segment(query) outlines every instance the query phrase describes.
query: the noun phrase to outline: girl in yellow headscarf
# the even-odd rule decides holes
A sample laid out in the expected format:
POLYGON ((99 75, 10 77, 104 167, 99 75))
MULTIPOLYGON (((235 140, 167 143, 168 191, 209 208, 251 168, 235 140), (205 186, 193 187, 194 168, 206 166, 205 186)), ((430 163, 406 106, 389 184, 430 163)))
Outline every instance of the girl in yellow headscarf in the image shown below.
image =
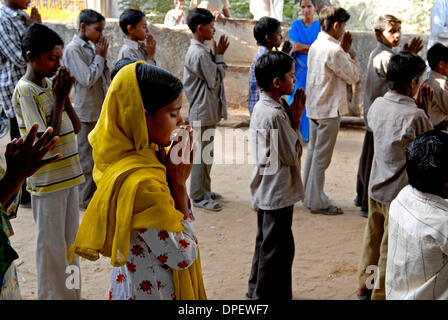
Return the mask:
POLYGON ((93 177, 97 185, 97 190, 84 215, 75 242, 68 252, 69 261, 76 254, 95 261, 101 254, 110 258, 113 266, 109 296, 110 299, 206 299, 202 276, 198 244, 192 225, 193 218, 185 184, 191 170, 193 157, 192 139, 193 135, 191 128, 179 129, 183 139, 174 141, 167 155, 164 148, 171 144, 170 134, 184 123, 180 115, 183 87, 181 81, 163 69, 143 63, 138 62, 123 67, 115 76, 106 96, 98 123, 89 136, 89 141, 93 149, 94 166, 93 177))

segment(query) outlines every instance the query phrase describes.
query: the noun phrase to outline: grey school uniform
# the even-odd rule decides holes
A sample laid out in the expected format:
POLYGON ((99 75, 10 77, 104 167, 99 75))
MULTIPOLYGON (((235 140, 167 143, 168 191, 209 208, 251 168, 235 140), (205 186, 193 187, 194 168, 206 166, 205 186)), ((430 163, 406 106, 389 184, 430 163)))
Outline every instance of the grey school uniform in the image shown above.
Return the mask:
POLYGON ((125 38, 123 41, 123 45, 120 50, 118 54, 117 61, 123 58, 134 58, 136 59, 145 61, 150 64, 155 65, 156 65, 155 61, 149 59, 145 51, 140 45, 138 42, 125 38))
POLYGON ((299 130, 294 130, 291 126, 289 118, 284 106, 262 92, 251 116, 250 131, 250 144, 255 163, 250 185, 252 206, 258 208, 257 217, 257 234, 251 272, 248 283, 247 299, 279 299, 284 300, 292 298, 292 266, 295 250, 294 239, 291 229, 294 204, 303 198, 303 189, 300 172, 300 160, 302 152, 302 145, 299 130))
POLYGON ((428 78, 424 81, 434 90, 434 95, 430 107, 429 112, 429 116, 431 121, 435 128, 443 130, 447 130, 448 126, 448 83, 447 78, 443 75, 437 72, 431 70, 428 74, 428 78))
POLYGON ((227 65, 225 64, 223 55, 214 55, 208 47, 195 39, 191 39, 191 44, 185 56, 183 81, 185 94, 189 102, 189 122, 199 135, 200 147, 198 154, 201 163, 193 165, 191 176, 190 195, 194 202, 210 198, 211 186, 210 173, 213 160, 213 147, 214 131, 218 122, 222 119, 227 119, 227 105, 223 82, 225 76, 227 65), (205 148, 210 156, 207 162, 201 156, 205 148), (202 142, 202 137, 206 133, 207 137, 202 142))
POLYGON ((79 198, 81 207, 86 208, 96 190, 96 186, 93 180, 92 175, 93 166, 92 149, 88 141, 88 135, 94 128, 102 110, 102 105, 110 83, 110 72, 105 59, 96 53, 92 44, 81 39, 78 35, 74 35, 73 39, 67 46, 64 51, 63 58, 63 64, 69 68, 71 73, 75 78, 74 88, 75 94, 74 108, 81 122, 81 129, 77 136, 78 148, 79 155, 82 168, 86 181, 79 186, 79 198))

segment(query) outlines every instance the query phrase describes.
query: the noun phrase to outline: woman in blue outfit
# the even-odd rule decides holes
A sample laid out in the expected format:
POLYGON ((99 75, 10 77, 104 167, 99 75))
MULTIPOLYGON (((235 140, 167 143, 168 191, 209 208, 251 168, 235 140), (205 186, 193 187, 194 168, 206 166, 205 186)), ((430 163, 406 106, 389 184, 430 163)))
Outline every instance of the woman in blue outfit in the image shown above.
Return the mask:
MULTIPOLYGON (((316 0, 301 0, 300 4, 303 17, 303 20, 298 20, 293 22, 289 31, 289 38, 293 45, 292 54, 295 58, 296 62, 295 67, 295 76, 297 80, 295 87, 294 93, 288 97, 287 102, 291 103, 296 89, 302 87, 305 91, 306 87, 307 68, 308 52, 309 48, 316 39, 321 29, 320 28, 319 20, 314 20, 314 14, 316 10, 316 0)), ((308 142, 309 138, 309 120, 304 111, 300 125, 300 131, 305 142, 308 142)))

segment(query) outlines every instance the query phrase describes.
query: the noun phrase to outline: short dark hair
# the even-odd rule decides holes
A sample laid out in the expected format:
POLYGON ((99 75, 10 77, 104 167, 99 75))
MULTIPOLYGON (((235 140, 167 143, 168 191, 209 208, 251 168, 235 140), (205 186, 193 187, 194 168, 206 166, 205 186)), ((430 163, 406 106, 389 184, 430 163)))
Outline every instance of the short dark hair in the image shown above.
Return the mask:
POLYGON ((139 61, 138 59, 130 57, 126 57, 117 61, 113 68, 111 72, 111 79, 113 79, 118 72, 125 66, 133 63, 139 61))
POLYGON ((401 24, 403 22, 400 20, 392 15, 387 14, 385 15, 381 15, 376 21, 374 25, 374 31, 377 32, 382 33, 386 28, 388 24, 393 23, 401 24))
POLYGON ((194 33, 196 32, 196 28, 200 25, 204 25, 209 24, 213 21, 215 20, 215 19, 212 13, 208 10, 201 8, 195 8, 191 10, 190 10, 187 16, 187 24, 190 30, 194 33))
POLYGON ((418 56, 418 55, 408 51, 401 51, 390 59, 387 70, 386 78, 388 85, 389 89, 393 90, 402 91, 410 84, 413 79, 418 78, 423 74, 426 69, 426 65, 422 58, 418 56))
POLYGON ((34 23, 26 29, 23 35, 22 40, 22 55, 27 62, 26 52, 31 52, 33 57, 39 57, 42 53, 51 51, 57 45, 64 45, 62 38, 53 30, 46 26, 42 24, 34 23))
POLYGON ((78 17, 78 28, 81 28, 81 23, 85 23, 86 25, 90 25, 94 23, 101 22, 105 21, 105 17, 101 14, 96 11, 89 9, 85 9, 80 12, 80 13, 78 17))
POLYGON ((413 187, 422 192, 429 193, 437 195, 441 195, 446 183, 448 183, 448 132, 437 130, 431 130, 421 135, 414 140, 406 150, 406 168, 409 184, 413 187))
POLYGON ((127 27, 130 25, 134 27, 144 18, 145 18, 145 14, 142 11, 134 9, 126 9, 120 14, 119 19, 119 24, 122 31, 127 35, 128 33, 127 27))
POLYGON ((319 13, 319 19, 321 27, 323 31, 329 31, 332 27, 332 25, 336 22, 342 23, 347 22, 350 18, 350 14, 344 9, 340 7, 328 6, 322 9, 319 13))
MULTIPOLYGON (((311 0, 312 3, 315 8, 317 5, 317 4, 316 0, 311 0)), ((300 0, 299 2, 300 6, 302 4, 302 0, 300 0)))
POLYGON ((257 61, 255 65, 255 75, 257 84, 262 90, 266 91, 270 91, 270 86, 275 78, 279 77, 278 78, 283 81, 285 78, 285 74, 289 72, 292 68, 295 61, 291 56, 287 54, 280 51, 271 51, 262 55, 257 61))
POLYGON ((263 17, 255 23, 253 31, 254 37, 256 40, 258 45, 261 46, 261 45, 266 46, 266 37, 267 35, 269 39, 272 39, 274 34, 281 26, 281 22, 278 20, 274 18, 268 17, 263 17))
POLYGON ((138 63, 136 69, 136 74, 142 100, 146 111, 151 115, 156 114, 158 110, 168 105, 178 98, 183 89, 182 81, 164 69, 145 63, 138 63))
POLYGON ((427 54, 427 58, 429 65, 432 70, 436 70, 438 65, 440 61, 442 61, 446 63, 448 62, 448 47, 443 44, 439 42, 438 42, 432 46, 428 51, 427 54))

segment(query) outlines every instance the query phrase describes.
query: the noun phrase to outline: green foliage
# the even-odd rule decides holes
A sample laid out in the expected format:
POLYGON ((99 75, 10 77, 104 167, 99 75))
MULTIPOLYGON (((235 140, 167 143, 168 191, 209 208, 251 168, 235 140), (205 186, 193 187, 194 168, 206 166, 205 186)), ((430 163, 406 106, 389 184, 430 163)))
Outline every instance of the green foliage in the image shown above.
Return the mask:
MULTIPOLYGON (((372 31, 373 22, 379 15, 388 13, 395 15, 403 21, 402 29, 404 33, 429 33, 429 28, 430 10, 434 0, 331 0, 331 4, 344 7, 352 15, 346 28, 349 30, 372 31)), ((119 3, 122 8, 130 7, 139 9, 146 13, 152 23, 163 23, 164 17, 167 11, 173 7, 173 0, 120 0, 119 3)), ((254 18, 249 11, 249 0, 229 0, 231 15, 236 18, 254 18)), ((301 19, 300 6, 297 0, 284 0, 284 21, 288 24, 297 19, 301 19)), ((186 0, 185 8, 188 8, 191 0, 186 0)))

